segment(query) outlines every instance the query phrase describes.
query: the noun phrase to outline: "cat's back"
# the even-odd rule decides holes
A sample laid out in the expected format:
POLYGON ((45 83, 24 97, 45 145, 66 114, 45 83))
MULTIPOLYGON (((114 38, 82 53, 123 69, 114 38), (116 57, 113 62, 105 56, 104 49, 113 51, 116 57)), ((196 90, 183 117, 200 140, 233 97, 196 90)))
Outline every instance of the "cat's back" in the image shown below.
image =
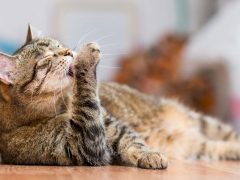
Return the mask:
POLYGON ((181 128, 185 129, 186 126, 191 126, 191 121, 189 125, 188 117, 190 112, 189 109, 183 106, 177 102, 168 99, 147 95, 125 85, 121 85, 116 83, 103 82, 105 83, 100 83, 99 92, 100 97, 102 105, 105 106, 108 111, 121 120, 129 123, 139 131, 144 131, 148 130, 157 126, 168 126, 174 123, 176 128, 181 128), (179 126, 176 125, 179 124, 179 126))
POLYGON ((160 105, 161 107, 160 101, 156 98, 149 96, 138 91, 126 85, 122 85, 117 83, 109 82, 102 82, 104 83, 100 83, 99 91, 99 95, 102 103, 108 110, 116 116, 122 118, 120 119, 125 119, 131 117, 138 116, 138 118, 142 118, 145 119, 149 112, 153 113, 160 110, 160 105))

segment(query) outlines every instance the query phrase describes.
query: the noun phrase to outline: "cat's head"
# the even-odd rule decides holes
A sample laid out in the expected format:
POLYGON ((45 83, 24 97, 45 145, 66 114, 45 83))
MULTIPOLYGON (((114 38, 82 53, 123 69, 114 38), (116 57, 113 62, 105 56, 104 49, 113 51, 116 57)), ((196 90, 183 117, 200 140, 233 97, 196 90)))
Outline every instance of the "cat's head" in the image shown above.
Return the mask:
POLYGON ((18 50, 11 56, 6 54, 0 53, 0 87, 9 88, 13 93, 18 94, 29 94, 32 98, 37 94, 42 94, 52 93, 54 90, 56 94, 61 91, 64 91, 69 88, 73 80, 72 75, 72 69, 71 65, 75 55, 73 51, 66 47, 56 40, 49 38, 39 38, 39 32, 35 30, 30 26, 29 26, 26 43, 18 50))

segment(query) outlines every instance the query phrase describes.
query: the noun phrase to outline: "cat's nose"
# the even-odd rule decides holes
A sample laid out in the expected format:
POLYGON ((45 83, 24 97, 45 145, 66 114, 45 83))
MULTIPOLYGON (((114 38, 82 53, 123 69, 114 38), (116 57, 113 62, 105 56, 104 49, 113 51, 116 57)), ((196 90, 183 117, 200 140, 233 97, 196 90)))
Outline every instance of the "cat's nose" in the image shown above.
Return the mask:
POLYGON ((69 56, 73 57, 73 53, 70 49, 66 51, 64 56, 69 56))

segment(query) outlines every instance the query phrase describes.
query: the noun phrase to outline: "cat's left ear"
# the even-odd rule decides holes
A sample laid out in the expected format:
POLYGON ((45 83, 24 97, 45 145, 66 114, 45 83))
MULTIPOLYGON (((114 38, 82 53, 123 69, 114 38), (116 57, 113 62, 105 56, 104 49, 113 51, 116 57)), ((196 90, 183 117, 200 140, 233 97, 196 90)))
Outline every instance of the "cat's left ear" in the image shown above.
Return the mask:
POLYGON ((0 52, 0 81, 4 83, 5 84, 10 85, 8 84, 13 84, 14 78, 14 74, 16 70, 16 57, 5 54, 0 52))
POLYGON ((28 27, 28 31, 26 41, 26 43, 28 43, 34 39, 37 38, 42 38, 44 36, 42 32, 43 31, 41 31, 34 27, 29 24, 28 27))

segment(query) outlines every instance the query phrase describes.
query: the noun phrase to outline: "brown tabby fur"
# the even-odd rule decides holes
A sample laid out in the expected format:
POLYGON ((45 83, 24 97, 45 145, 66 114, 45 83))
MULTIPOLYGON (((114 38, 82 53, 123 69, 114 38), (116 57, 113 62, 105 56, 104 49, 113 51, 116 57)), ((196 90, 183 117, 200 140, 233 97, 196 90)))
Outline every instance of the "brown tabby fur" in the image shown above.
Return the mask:
POLYGON ((61 46, 58 41, 48 38, 34 38, 30 27, 26 44, 12 56, 0 53, 0 62, 4 64, 0 72, 7 74, 1 77, 0 86, 0 147, 3 163, 10 164, 71 165, 98 165, 117 164, 136 166, 142 168, 160 169, 168 167, 168 160, 164 154, 173 159, 229 159, 240 160, 240 139, 230 126, 222 124, 215 119, 192 111, 176 102, 170 100, 148 96, 128 87, 113 83, 100 83, 98 88, 96 77, 96 67, 101 57, 99 46, 95 43, 89 43, 83 46, 75 58, 69 49, 61 46), (73 60, 73 74, 69 67, 73 60))

